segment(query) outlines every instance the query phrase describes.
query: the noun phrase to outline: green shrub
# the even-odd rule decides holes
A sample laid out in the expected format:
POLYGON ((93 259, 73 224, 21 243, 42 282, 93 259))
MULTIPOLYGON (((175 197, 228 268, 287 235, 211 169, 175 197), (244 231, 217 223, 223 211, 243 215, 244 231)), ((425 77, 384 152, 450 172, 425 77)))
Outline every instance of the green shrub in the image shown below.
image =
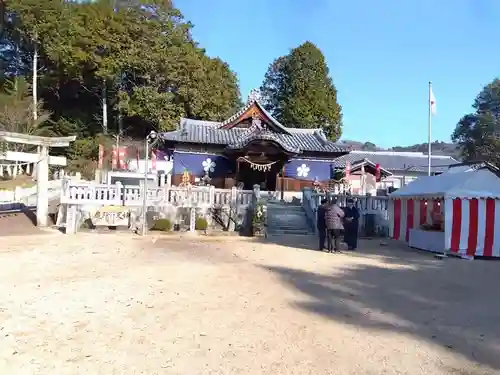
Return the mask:
POLYGON ((195 223, 195 229, 198 230, 207 230, 208 228, 208 222, 206 218, 202 217, 197 217, 195 223))
POLYGON ((266 207, 261 203, 259 203, 255 206, 252 217, 252 221, 253 225, 260 225, 265 223, 266 209, 266 207))
POLYGON ((154 221, 154 224, 152 230, 161 231, 167 232, 172 230, 172 223, 167 219, 158 219, 154 221))

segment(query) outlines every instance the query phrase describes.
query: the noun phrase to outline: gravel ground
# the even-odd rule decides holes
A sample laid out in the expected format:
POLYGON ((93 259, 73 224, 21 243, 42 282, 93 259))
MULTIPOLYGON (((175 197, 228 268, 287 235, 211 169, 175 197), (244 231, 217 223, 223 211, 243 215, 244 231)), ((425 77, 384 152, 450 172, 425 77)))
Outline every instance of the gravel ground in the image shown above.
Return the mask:
POLYGON ((104 374, 179 374, 186 375, 209 374, 434 374, 500 374, 500 299, 498 293, 500 263, 492 261, 435 260, 430 254, 418 253, 393 246, 381 247, 377 241, 364 241, 358 254, 327 254, 306 250, 311 244, 288 238, 289 244, 276 244, 230 238, 153 237, 141 238, 119 233, 106 234, 84 233, 72 236, 58 234, 2 237, 0 251, 0 374, 104 374))
POLYGON ((36 235, 40 235, 45 233, 44 231, 34 225, 33 222, 37 223, 36 222, 36 213, 29 211, 13 213, 4 213, 0 214, 0 251, 2 246, 4 242, 3 238, 6 236, 36 235))

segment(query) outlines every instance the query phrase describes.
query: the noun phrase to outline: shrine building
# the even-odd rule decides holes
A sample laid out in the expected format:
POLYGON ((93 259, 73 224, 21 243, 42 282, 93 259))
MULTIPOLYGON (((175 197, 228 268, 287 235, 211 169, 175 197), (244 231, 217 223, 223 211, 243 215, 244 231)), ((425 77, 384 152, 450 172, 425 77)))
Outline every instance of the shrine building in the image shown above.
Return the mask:
MULTIPOLYGON (((255 184, 260 185, 261 190, 276 191, 299 191, 306 187, 312 187, 316 184, 327 186, 338 176, 348 172, 353 194, 377 193, 377 189, 392 187, 398 188, 406 183, 427 173, 427 157, 421 153, 376 151, 370 152, 351 151, 348 147, 328 140, 321 127, 314 129, 290 128, 278 121, 260 104, 258 92, 253 91, 248 98, 247 105, 225 121, 219 122, 182 118, 177 130, 160 134, 163 144, 163 149, 156 152, 168 155, 173 164, 171 181, 173 185, 180 185, 185 170, 189 172, 191 183, 208 176, 211 184, 218 188, 228 189, 236 185, 251 190, 255 184), (371 183, 362 183, 363 187, 359 186, 359 175, 371 183)), ((451 157, 441 156, 432 156, 432 173, 441 173, 457 161, 451 157)))
POLYGON ((280 190, 291 191, 300 191, 303 187, 312 186, 314 181, 327 183, 332 177, 332 160, 348 153, 348 149, 328 140, 321 128, 311 129, 289 128, 277 121, 260 103, 257 95, 250 95, 247 105, 235 114, 223 122, 204 121, 182 118, 178 130, 160 134, 166 152, 173 157, 172 185, 179 185, 183 173, 186 169, 193 178, 203 178, 207 173, 211 179, 210 184, 218 188, 229 188, 240 185, 245 189, 252 189, 255 184, 260 185, 262 190, 276 191, 280 190))

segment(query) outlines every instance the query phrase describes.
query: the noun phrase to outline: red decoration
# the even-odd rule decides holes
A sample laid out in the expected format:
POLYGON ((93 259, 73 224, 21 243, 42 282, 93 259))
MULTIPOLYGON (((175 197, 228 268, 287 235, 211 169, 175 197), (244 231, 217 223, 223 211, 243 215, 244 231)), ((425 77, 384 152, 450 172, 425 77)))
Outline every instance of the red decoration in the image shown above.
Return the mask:
POLYGON ((126 163, 127 151, 127 147, 118 147, 114 146, 112 152, 112 168, 115 169, 123 169, 127 167, 126 163))
POLYGON ((99 144, 98 164, 98 168, 101 169, 103 168, 104 150, 104 146, 101 144, 99 144))
POLYGON ((348 180, 350 176, 351 168, 350 163, 348 162, 346 163, 345 172, 345 178, 348 180))
POLYGON ((377 182, 380 181, 381 175, 380 165, 378 164, 376 164, 376 172, 375 177, 377 182))
POLYGON ((117 160, 118 160, 116 147, 113 147, 112 152, 112 169, 117 169, 117 160))

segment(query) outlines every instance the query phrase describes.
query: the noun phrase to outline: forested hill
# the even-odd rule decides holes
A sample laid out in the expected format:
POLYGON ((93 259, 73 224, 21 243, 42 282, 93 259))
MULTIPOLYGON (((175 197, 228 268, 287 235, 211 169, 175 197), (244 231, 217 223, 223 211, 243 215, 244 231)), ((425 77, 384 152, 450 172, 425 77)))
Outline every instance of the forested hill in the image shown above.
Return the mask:
MULTIPOLYGON (((389 149, 376 146, 374 143, 368 142, 363 142, 348 140, 341 140, 340 143, 350 147, 354 150, 371 151, 378 151, 389 150, 403 152, 420 152, 427 153, 428 147, 427 143, 417 144, 412 145, 408 146, 395 146, 389 149)), ((432 150, 433 154, 439 155, 443 155, 452 156, 459 159, 460 152, 456 144, 438 141, 437 142, 432 143, 432 150)))

